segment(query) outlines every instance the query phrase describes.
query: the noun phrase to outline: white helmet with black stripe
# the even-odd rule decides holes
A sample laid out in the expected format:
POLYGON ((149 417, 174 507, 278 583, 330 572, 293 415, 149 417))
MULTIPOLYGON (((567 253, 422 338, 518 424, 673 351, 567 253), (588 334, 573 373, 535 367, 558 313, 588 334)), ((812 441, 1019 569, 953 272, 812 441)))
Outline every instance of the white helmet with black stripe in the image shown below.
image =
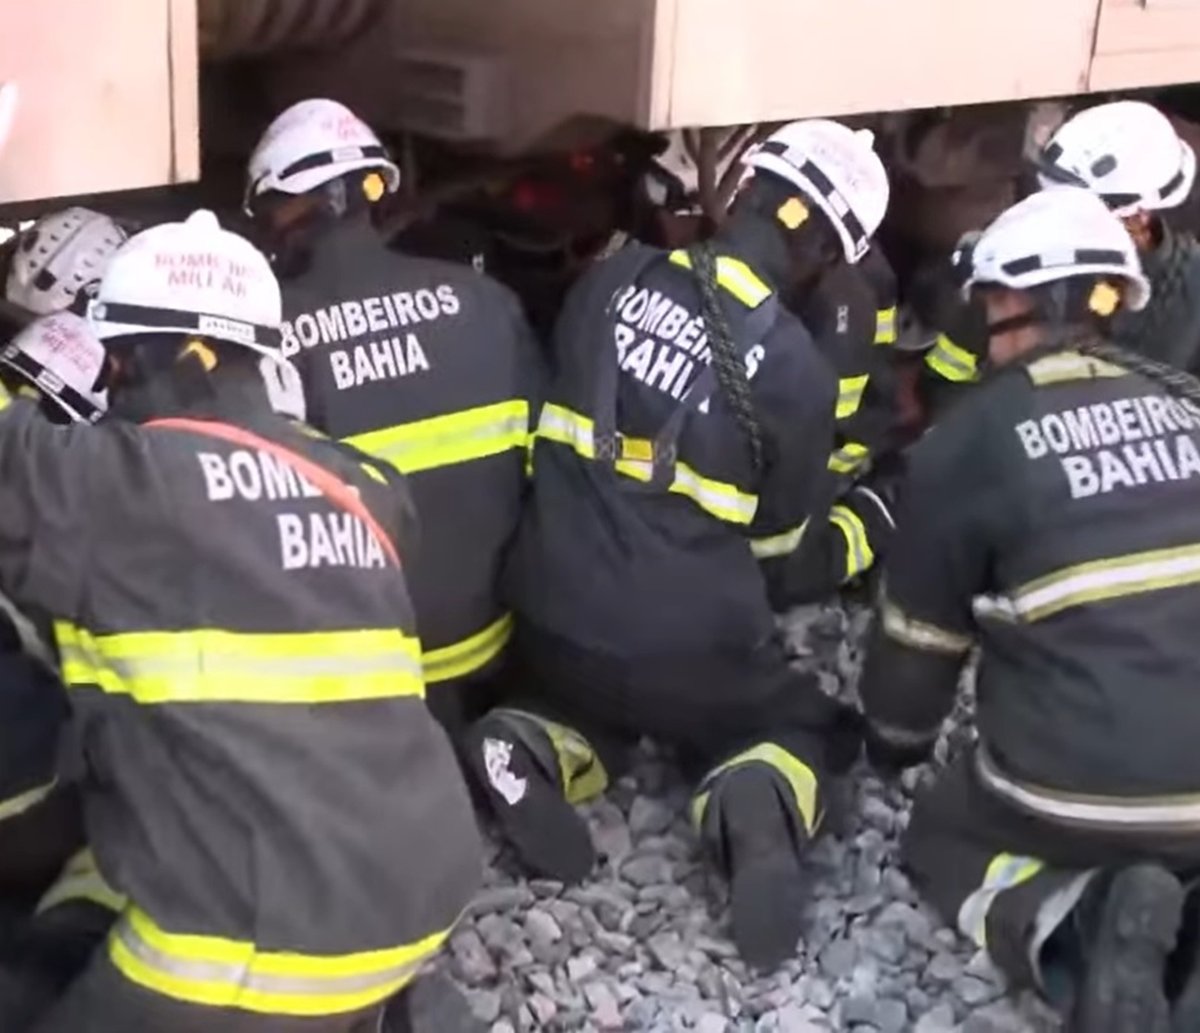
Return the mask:
POLYGON ((241 345, 266 355, 277 356, 282 309, 280 286, 265 256, 241 236, 221 228, 214 213, 200 209, 183 222, 159 225, 134 236, 111 260, 87 314, 101 341, 138 335, 185 334, 241 345))
POLYGON ((15 244, 6 285, 6 299, 37 315, 46 315, 72 307, 85 289, 92 287, 101 277, 109 260, 127 238, 126 233, 107 215, 82 207, 72 207, 42 217, 22 233, 15 244))
POLYGON ((977 285, 993 284, 1023 291, 1075 277, 1091 277, 1121 284, 1124 308, 1141 310, 1150 298, 1150 286, 1144 274, 1134 242, 1120 221, 1093 192, 1077 187, 1063 187, 1034 193, 1005 211, 977 238, 965 240, 953 258, 961 275, 964 295, 977 285))
POLYGON ((1123 218, 1138 212, 1173 208, 1183 204, 1190 194, 1196 175, 1196 153, 1177 133, 1167 117, 1151 105, 1141 101, 1123 100, 1087 109, 1065 122, 1045 145, 1037 161, 1038 177, 1043 188, 1066 184, 1083 187, 1099 195, 1112 211, 1123 218))
POLYGON ((246 213, 253 214, 254 201, 264 194, 275 192, 291 195, 305 194, 350 172, 358 170, 378 170, 387 192, 395 192, 400 184, 400 170, 392 161, 386 148, 372 129, 346 106, 330 99, 311 99, 297 103, 280 114, 264 133, 249 160, 245 200, 246 213))
POLYGON ((830 220, 842 244, 846 260, 852 263, 859 261, 869 250, 871 239, 883 221, 889 203, 890 187, 885 167, 874 147, 874 135, 869 129, 855 130, 830 120, 814 119, 790 123, 749 151, 742 160, 746 166, 782 177, 795 186, 821 209, 830 220))
POLYGON ((40 318, 22 330, 0 353, 0 363, 49 400, 73 422, 96 422, 107 409, 107 394, 98 388, 105 366, 106 352, 85 319, 70 312, 62 312, 40 318))

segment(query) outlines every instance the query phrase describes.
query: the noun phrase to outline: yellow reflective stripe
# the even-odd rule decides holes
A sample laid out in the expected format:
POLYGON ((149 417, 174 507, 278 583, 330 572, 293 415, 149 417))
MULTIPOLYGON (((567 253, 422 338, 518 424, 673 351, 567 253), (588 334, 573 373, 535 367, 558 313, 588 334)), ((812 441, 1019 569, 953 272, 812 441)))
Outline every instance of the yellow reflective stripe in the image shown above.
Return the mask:
POLYGON ((865 444, 854 442, 846 442, 831 455, 828 461, 828 469, 833 472, 842 474, 851 473, 860 467, 869 456, 870 450, 865 444))
POLYGON ((967 383, 978 379, 978 361, 972 353, 961 347, 944 334, 938 334, 935 345, 927 355, 925 360, 928 367, 940 376, 949 381, 959 383, 967 383))
MULTIPOLYGON (((749 308, 755 308, 770 297, 771 290, 746 263, 732 257, 721 256, 717 257, 717 272, 718 284, 749 308)), ((692 263, 687 251, 678 250, 669 254, 670 263, 690 269, 692 263)))
POLYGON ((13 398, 6 386, 0 383, 0 412, 6 409, 11 405, 13 398))
POLYGON ((55 882, 39 901, 36 910, 36 914, 42 914, 62 904, 83 901, 91 902, 118 915, 127 906, 128 898, 111 887, 100 872, 91 848, 85 848, 74 855, 66 864, 55 882))
POLYGON ((403 473, 408 474, 484 458, 527 446, 529 437, 529 406, 525 400, 511 400, 352 436, 346 441, 373 456, 387 461, 403 473))
POLYGON ((423 655, 423 665, 426 682, 431 684, 464 676, 480 669, 493 660, 503 649, 510 639, 513 631, 514 621, 511 614, 506 614, 479 632, 465 639, 447 646, 425 651, 423 655))
POLYGON ((251 942, 165 932, 142 910, 131 906, 110 935, 108 945, 110 960, 128 979, 156 993, 187 1002, 268 1014, 314 1016, 341 1014, 367 1008, 387 998, 406 985, 449 936, 449 930, 437 932, 411 945, 355 954, 327 956, 262 952, 251 942))
MULTIPOLYGON (((753 519, 758 503, 757 496, 743 492, 733 484, 704 477, 686 464, 677 461, 668 491, 685 495, 711 514, 730 523, 748 525, 753 519)), ((542 438, 570 447, 585 459, 596 459, 593 420, 554 403, 547 403, 543 408, 537 433, 542 438)), ((617 460, 615 467, 618 472, 638 481, 649 482, 653 475, 653 465, 649 461, 625 458, 617 460)), ((645 443, 642 439, 623 439, 623 451, 636 450, 645 443)))
POLYGON ((701 826, 714 783, 720 775, 734 768, 753 763, 764 764, 782 776, 792 791, 794 802, 808 832, 815 832, 821 820, 817 805, 818 781, 816 774, 808 765, 775 743, 763 742, 738 754, 710 770, 701 781, 701 790, 693 799, 691 809, 692 820, 697 829, 701 826))
POLYGON ((63 680, 68 687, 95 687, 109 694, 128 695, 141 704, 230 702, 273 704, 317 704, 424 695, 419 640, 396 629, 268 634, 243 633, 214 629, 172 632, 140 632, 96 635, 64 621, 54 625, 61 656, 63 680))
POLYGON ((981 948, 986 946, 986 919, 992 905, 1001 893, 1029 881, 1045 867, 1044 862, 1036 858, 1002 853, 995 856, 989 864, 980 887, 966 899, 959 910, 958 923, 961 932, 981 948))
POLYGON ((846 540, 845 571, 845 581, 853 578, 870 568, 874 561, 875 555, 869 541, 867 529, 861 518, 849 508, 843 505, 835 505, 830 512, 830 522, 841 531, 846 540))
POLYGON ((0 822, 14 818, 27 812, 47 798, 58 787, 58 778, 53 778, 47 783, 30 789, 10 798, 0 801, 0 822))
POLYGON ((967 652, 973 644, 973 638, 909 616, 890 600, 885 598, 881 608, 882 625, 885 633, 899 643, 919 650, 954 655, 960 655, 967 652))
POLYGON ((1082 355, 1077 352, 1064 352, 1045 356, 1025 366, 1025 371, 1035 386, 1045 386, 1060 383, 1080 380, 1124 377, 1129 371, 1118 365, 1102 360, 1082 355))
POLYGON ((897 308, 893 306, 889 308, 878 309, 876 313, 876 328, 874 340, 875 345, 890 345, 895 343, 898 337, 897 326, 897 308))
POLYGON ((773 536, 751 539, 749 541, 751 552, 758 559, 774 558, 791 554, 799 547, 808 525, 807 518, 802 524, 789 530, 773 536))
POLYGON ((1026 621, 1038 621, 1074 606, 1200 583, 1200 544, 1156 550, 1089 562, 1060 569, 1023 585, 1010 593, 1006 601, 1018 617, 1026 621))
POLYGON ((845 419, 853 415, 860 408, 869 379, 869 373, 850 377, 839 379, 839 390, 835 413, 837 420, 845 419))

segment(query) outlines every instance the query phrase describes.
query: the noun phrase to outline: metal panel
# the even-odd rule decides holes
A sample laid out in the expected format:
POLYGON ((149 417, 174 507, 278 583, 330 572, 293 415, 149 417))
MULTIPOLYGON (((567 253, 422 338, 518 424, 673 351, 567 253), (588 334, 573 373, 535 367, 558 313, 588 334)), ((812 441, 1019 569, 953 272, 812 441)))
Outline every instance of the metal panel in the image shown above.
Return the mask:
POLYGON ((198 176, 198 123, 195 97, 197 76, 195 0, 0 0, 0 79, 18 82, 22 98, 13 134, 0 165, 0 200, 7 202, 135 188, 193 179, 198 176))
POLYGON ((1101 9, 1089 85, 1091 90, 1111 90, 1200 81, 1200 0, 1101 0, 1101 9))

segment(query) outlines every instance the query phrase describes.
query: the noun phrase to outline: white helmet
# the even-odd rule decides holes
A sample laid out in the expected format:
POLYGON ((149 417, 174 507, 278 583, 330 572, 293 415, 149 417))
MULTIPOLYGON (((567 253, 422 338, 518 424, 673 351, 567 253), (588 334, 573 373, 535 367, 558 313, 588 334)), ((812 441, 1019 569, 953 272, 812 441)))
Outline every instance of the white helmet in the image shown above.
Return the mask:
POLYGON ((1196 176, 1196 155, 1192 148, 1180 138, 1166 116, 1151 105, 1140 101, 1119 101, 1084 110, 1063 124, 1050 140, 1038 159, 1039 180, 1043 188, 1063 184, 1085 187, 1098 194, 1113 212, 1122 217, 1139 212, 1178 207, 1188 198, 1196 176))
POLYGON ((134 236, 112 259, 87 313, 101 341, 125 336, 168 333, 191 334, 242 345, 271 356, 278 354, 279 327, 282 316, 280 287, 266 257, 244 238, 221 228, 213 212, 200 209, 183 222, 159 225, 134 236))
POLYGON ((1077 276, 1113 277, 1125 281, 1124 306, 1134 311, 1144 308, 1150 297, 1150 286, 1142 271, 1136 247, 1121 222, 1096 195, 1082 188, 1064 187, 1034 193, 1003 212, 974 242, 968 242, 955 255, 955 263, 965 274, 963 281, 964 294, 977 284, 998 284, 1018 291, 1077 276))
POLYGON ((96 283, 100 279, 109 260, 127 238, 125 233, 109 216, 81 207, 73 207, 43 217, 22 233, 16 244, 6 285, 6 295, 9 301, 39 315, 46 315, 72 307, 82 290, 96 283))
POLYGON ((370 169, 380 170, 389 193, 398 190, 401 174, 373 130, 344 105, 329 99, 311 99, 297 103, 280 114, 264 133, 249 161, 245 205, 249 215, 254 198, 271 191, 295 195, 306 193, 349 172, 370 169))
POLYGON ((890 192, 886 169, 873 147, 874 135, 870 130, 852 130, 834 121, 815 119, 790 123, 748 152, 743 161, 747 166, 775 174, 795 185, 829 217, 841 240, 847 261, 854 263, 860 260, 870 247, 870 241, 886 214, 890 192))
MULTIPOLYGON (((696 161, 688 147, 683 130, 675 130, 666 134, 667 146, 653 160, 650 169, 643 178, 643 189, 648 200, 657 207, 665 208, 673 214, 688 215, 703 214, 700 197, 699 170, 696 161)), ((736 164, 740 164, 745 147, 737 142, 738 130, 734 130, 718 143, 713 171, 715 183, 718 187, 730 169, 736 164)))
POLYGON ((96 422, 107 409, 107 392, 95 390, 105 366, 106 351, 85 319, 70 312, 62 312, 40 318, 28 326, 0 352, 0 362, 57 404, 64 413, 76 422, 96 422))
POLYGON ((293 363, 281 355, 275 356, 264 355, 259 362, 259 368, 265 384, 269 401, 273 411, 290 419, 303 422, 307 419, 307 409, 303 383, 299 371, 293 363))
POLYGON ((14 122, 18 103, 18 89, 16 83, 3 81, 0 85, 0 152, 2 152, 6 143, 14 122))

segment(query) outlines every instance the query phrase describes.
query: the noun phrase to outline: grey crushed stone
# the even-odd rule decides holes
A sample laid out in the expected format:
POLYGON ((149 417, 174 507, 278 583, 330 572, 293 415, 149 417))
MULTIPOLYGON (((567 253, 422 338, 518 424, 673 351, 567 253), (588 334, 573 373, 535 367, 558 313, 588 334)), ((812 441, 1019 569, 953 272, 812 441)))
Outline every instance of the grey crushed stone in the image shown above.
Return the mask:
MULTIPOLYGON (((841 1033, 1051 1033, 1060 1028, 1044 1007, 1027 995, 1010 999, 994 966, 920 901, 899 866, 898 845, 915 789, 934 774, 930 767, 907 772, 899 782, 887 785, 863 765, 850 778, 848 819, 814 845, 807 862, 812 888, 805 931, 795 957, 766 977, 748 971, 728 938, 727 890, 705 867, 687 822, 688 791, 667 753, 645 743, 634 771, 584 810, 600 858, 592 878, 580 887, 518 879, 506 851, 497 848, 482 891, 451 939, 442 966, 464 990, 471 1013, 489 1033, 841 1033)), ((834 604, 797 609, 783 624, 797 665, 817 672, 827 690, 852 698, 870 615, 834 604)), ((969 721, 962 716, 937 749, 939 762, 971 737, 969 721)))

